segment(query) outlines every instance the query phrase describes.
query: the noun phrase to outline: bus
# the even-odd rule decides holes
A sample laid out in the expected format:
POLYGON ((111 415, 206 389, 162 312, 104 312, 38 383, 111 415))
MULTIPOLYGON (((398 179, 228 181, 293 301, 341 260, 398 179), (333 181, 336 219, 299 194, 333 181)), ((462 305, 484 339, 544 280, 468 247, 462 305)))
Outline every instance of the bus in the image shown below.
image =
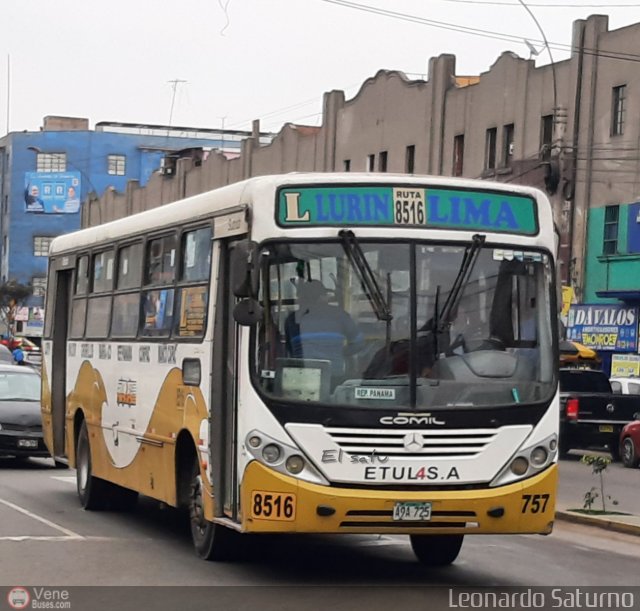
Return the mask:
POLYGON ((418 562, 441 567, 455 561, 466 535, 552 532, 557 482, 559 407, 557 387, 558 339, 554 225, 550 203, 542 191, 522 186, 444 177, 360 173, 292 173, 253 178, 121 219, 55 238, 51 244, 45 321, 42 411, 46 443, 56 462, 76 468, 78 496, 84 509, 128 508, 141 494, 188 511, 195 553, 206 560, 232 557, 242 533, 407 534, 418 562))

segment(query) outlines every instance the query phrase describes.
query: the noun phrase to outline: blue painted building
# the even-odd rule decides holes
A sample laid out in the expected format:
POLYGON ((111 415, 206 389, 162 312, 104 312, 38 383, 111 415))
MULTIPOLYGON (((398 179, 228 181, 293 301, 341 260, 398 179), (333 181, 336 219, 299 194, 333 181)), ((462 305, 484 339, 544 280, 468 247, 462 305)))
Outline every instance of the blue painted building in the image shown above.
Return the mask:
POLYGON ((129 180, 137 180, 143 187, 154 171, 186 149, 221 150, 239 153, 242 140, 250 136, 252 132, 101 122, 91 131, 87 119, 49 116, 45 118, 41 130, 36 132, 12 132, 0 139, 0 280, 14 280, 34 286, 34 294, 30 301, 32 307, 42 306, 46 280, 48 245, 53 237, 80 229, 80 207, 90 193, 102 194, 109 186, 123 192, 129 180))

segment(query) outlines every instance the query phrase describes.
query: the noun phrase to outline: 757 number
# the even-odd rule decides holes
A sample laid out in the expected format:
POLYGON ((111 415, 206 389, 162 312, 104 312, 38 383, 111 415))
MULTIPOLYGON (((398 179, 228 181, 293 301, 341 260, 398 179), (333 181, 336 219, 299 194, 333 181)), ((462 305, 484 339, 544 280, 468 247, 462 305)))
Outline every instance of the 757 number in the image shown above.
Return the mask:
POLYGON ((522 496, 523 505, 522 510, 523 514, 528 512, 533 514, 544 513, 550 496, 549 494, 535 494, 533 495, 527 494, 522 496))

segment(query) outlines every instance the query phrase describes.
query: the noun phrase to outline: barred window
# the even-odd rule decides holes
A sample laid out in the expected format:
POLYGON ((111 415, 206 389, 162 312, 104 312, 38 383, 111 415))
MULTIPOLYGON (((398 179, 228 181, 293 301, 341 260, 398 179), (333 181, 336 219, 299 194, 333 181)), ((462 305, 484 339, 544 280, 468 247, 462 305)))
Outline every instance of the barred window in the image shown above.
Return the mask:
POLYGON ((37 153, 36 168, 37 172, 62 172, 66 171, 67 160, 66 159, 66 153, 37 153))
POLYGON ((40 256, 44 257, 48 256, 50 245, 54 237, 48 236, 34 236, 33 241, 33 252, 34 256, 40 256))
POLYGON ((113 154, 107 156, 107 171, 109 175, 114 175, 121 176, 125 175, 126 169, 126 155, 119 155, 113 154))
POLYGON ((626 109, 626 85, 620 85, 612 89, 612 104, 611 127, 611 135, 622 135, 624 132, 626 109))
POLYGON ((603 254, 607 255, 616 254, 618 250, 618 233, 619 211, 619 205, 606 206, 605 213, 604 233, 603 246, 603 254))

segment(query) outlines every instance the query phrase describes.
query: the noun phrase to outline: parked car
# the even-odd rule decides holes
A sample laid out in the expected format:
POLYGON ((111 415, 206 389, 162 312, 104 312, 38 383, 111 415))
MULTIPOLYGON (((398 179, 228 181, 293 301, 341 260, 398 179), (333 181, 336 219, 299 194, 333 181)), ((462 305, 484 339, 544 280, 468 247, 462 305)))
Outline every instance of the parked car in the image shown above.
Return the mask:
POLYGON ((638 467, 640 464, 640 420, 636 420, 625 425, 620 434, 620 447, 621 459, 624 466, 630 468, 638 467))
POLYGON ((618 394, 614 394, 607 375, 603 372, 598 370, 561 368, 559 373, 561 410, 560 411, 560 439, 559 444, 561 455, 565 455, 570 449, 607 448, 615 461, 620 458, 620 433, 624 426, 635 419, 640 412, 640 396, 618 394))
POLYGON ((612 390, 615 394, 636 395, 640 395, 640 378, 611 377, 610 380, 612 390))
POLYGON ((49 453, 43 441, 40 395, 40 374, 31 368, 17 365, 0 364, 0 456, 28 457, 33 456, 49 457, 49 453))

